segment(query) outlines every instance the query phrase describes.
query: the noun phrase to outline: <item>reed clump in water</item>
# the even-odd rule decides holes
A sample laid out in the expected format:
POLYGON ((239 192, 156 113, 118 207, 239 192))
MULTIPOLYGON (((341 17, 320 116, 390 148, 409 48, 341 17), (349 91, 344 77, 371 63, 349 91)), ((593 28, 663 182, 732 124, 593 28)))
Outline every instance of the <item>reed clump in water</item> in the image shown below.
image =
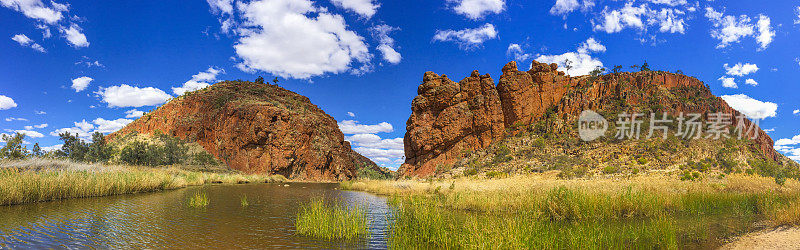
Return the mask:
POLYGON ((249 204, 247 200, 247 196, 245 195, 243 195, 240 199, 240 203, 242 207, 246 207, 250 205, 249 204))
POLYGON ((189 196, 187 200, 187 204, 189 207, 200 208, 206 207, 209 203, 209 200, 206 193, 201 191, 199 191, 189 196))
POLYGON ((366 215, 366 211, 362 208, 355 206, 351 207, 347 207, 339 202, 335 202, 332 204, 327 204, 320 198, 316 198, 302 205, 296 219, 295 223, 297 234, 325 239, 344 239, 351 240, 368 235, 368 221, 366 215))
POLYGON ((215 183, 227 183, 231 184, 252 182, 281 182, 286 180, 281 176, 247 175, 236 173, 211 173, 187 171, 174 166, 161 168, 77 163, 66 160, 38 159, 30 159, 21 161, 0 161, 0 205, 8 205, 56 200, 70 198, 91 197, 149 192, 215 183))

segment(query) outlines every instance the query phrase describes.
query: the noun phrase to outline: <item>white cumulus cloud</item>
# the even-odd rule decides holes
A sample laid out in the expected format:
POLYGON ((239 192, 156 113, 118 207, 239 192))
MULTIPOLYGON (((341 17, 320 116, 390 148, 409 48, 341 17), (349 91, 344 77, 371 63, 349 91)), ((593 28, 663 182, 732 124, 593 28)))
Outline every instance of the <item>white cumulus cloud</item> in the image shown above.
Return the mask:
POLYGON ((88 123, 85 119, 79 122, 74 122, 74 127, 63 128, 57 129, 49 133, 49 134, 53 136, 57 136, 61 133, 65 133, 76 134, 80 137, 85 139, 90 137, 94 132, 98 132, 106 134, 115 132, 122 128, 126 125, 133 121, 133 120, 121 118, 113 120, 107 120, 102 118, 98 118, 88 123))
POLYGON ((775 36, 775 33, 771 26, 771 19, 763 14, 758 16, 759 18, 757 22, 757 26, 758 34, 756 37, 756 39, 760 46, 762 50, 767 48, 772 41, 775 36))
POLYGON ((72 79, 72 86, 71 86, 76 92, 80 92, 86 89, 88 86, 93 80, 93 78, 92 78, 84 76, 74 79, 72 79))
POLYGON ((754 24, 749 16, 745 15, 736 16, 726 15, 722 12, 717 11, 711 7, 706 7, 706 16, 712 24, 711 37, 720 41, 716 48, 725 48, 735 43, 739 43, 742 38, 753 37, 760 45, 759 50, 766 49, 773 40, 775 33, 771 26, 771 22, 770 18, 764 15, 759 15, 758 21, 754 24))
POLYGON ((200 72, 192 76, 192 78, 181 86, 172 88, 173 93, 179 96, 189 92, 197 90, 202 89, 209 86, 216 81, 219 74, 224 74, 225 70, 214 67, 209 67, 206 71, 200 72))
POLYGON ((525 61, 531 58, 533 56, 530 54, 525 52, 519 44, 511 43, 508 47, 506 52, 506 56, 514 58, 514 60, 521 62, 525 61))
POLYGON ((63 27, 59 29, 70 44, 75 47, 88 47, 90 43, 88 41, 86 37, 82 32, 82 30, 77 24, 73 24, 68 27, 69 28, 63 27))
POLYGON ((101 97, 103 102, 107 103, 109 107, 137 107, 157 105, 164 103, 173 96, 170 95, 159 89, 151 87, 140 88, 124 84, 117 86, 113 86, 106 88, 101 88, 100 91, 96 92, 101 97))
POLYGON ((35 42, 24 34, 15 34, 11 39, 16 42, 25 47, 29 47, 37 51, 44 53, 46 53, 46 51, 42 46, 35 42))
MULTIPOLYGON (((370 69, 369 61, 373 59, 363 37, 348 29, 346 22, 342 16, 330 13, 327 9, 314 6, 313 2, 308 0, 259 0, 245 3, 241 2, 237 3, 239 21, 234 22, 233 26, 237 26, 236 33, 238 39, 234 47, 236 55, 240 61, 236 67, 248 72, 262 71, 288 78, 305 79, 329 73, 337 74, 342 72, 361 73, 370 69)), ((223 31, 226 25, 223 20, 223 31)), ((232 18, 229 14, 224 18, 232 18)))
POLYGON ((365 125, 361 124, 357 121, 349 120, 339 121, 339 127, 345 135, 345 140, 349 142, 355 151, 383 166, 395 169, 403 162, 404 152, 404 145, 403 138, 398 138, 386 139, 382 138, 376 133, 388 133, 393 131, 392 125, 386 122, 382 122, 374 125, 365 125))
POLYGON ((498 14, 505 10, 505 0, 449 0, 447 1, 455 5, 451 8, 457 13, 465 16, 470 19, 477 20, 483 18, 485 15, 495 13, 493 14, 498 14))
POLYGON ((371 18, 377 11, 381 4, 376 3, 372 0, 330 0, 335 6, 346 9, 352 11, 361 16, 367 18, 371 18))
POLYGON ((6 129, 6 132, 14 133, 18 133, 26 135, 27 137, 36 138, 43 138, 44 136, 44 135, 36 131, 28 130, 14 130, 6 129))
POLYGON ((758 82, 753 79, 746 79, 745 84, 747 84, 753 86, 757 86, 758 84, 758 82))
POLYGON ((0 95, 0 110, 6 110, 17 107, 17 105, 13 99, 9 97, 4 95, 0 95))
POLYGON ((494 25, 488 23, 480 27, 471 29, 455 30, 437 30, 433 38, 434 41, 447 42, 456 42, 463 49, 475 48, 488 40, 495 39, 498 33, 495 29, 494 25))
POLYGON ((395 46, 395 40, 389 36, 389 33, 393 31, 399 30, 399 28, 393 27, 383 24, 382 25, 378 25, 371 28, 374 36, 378 38, 380 44, 379 44, 377 48, 382 54, 384 60, 390 63, 395 64, 399 63, 403 59, 400 53, 396 51, 395 46))
POLYGON ((129 110, 124 113, 126 114, 125 118, 138 118, 143 116, 145 112, 134 109, 133 110, 129 110))
POLYGON ((726 88, 738 88, 738 86, 734 78, 730 77, 720 77, 718 80, 722 81, 722 86, 726 88))
POLYGON ((732 108, 744 114, 749 118, 754 119, 764 119, 770 117, 774 117, 778 114, 776 113, 778 107, 776 103, 760 101, 743 94, 738 94, 734 95, 724 95, 719 97, 729 104, 732 108))
POLYGON ((386 122, 382 122, 378 124, 373 125, 369 125, 361 124, 357 121, 351 120, 344 120, 340 122, 339 121, 338 125, 341 131, 345 134, 372 134, 384 132, 386 133, 393 132, 393 126, 386 122))
POLYGON ((4 7, 23 13, 26 17, 40 21, 49 24, 54 24, 61 20, 63 17, 62 11, 66 11, 66 9, 59 8, 64 6, 52 2, 53 7, 49 7, 39 0, 0 0, 0 4, 4 7))
POLYGON ((534 60, 545 63, 557 63, 560 71, 564 71, 571 75, 586 75, 598 67, 603 68, 603 63, 599 60, 591 56, 590 53, 595 52, 604 52, 606 48, 592 37, 578 46, 577 52, 569 52, 557 55, 541 55, 534 60), (570 70, 567 69, 567 62, 569 62, 570 70))
POLYGON ((594 0, 584 0, 580 1, 576 0, 556 0, 554 6, 549 10, 550 14, 555 15, 560 15, 565 16, 574 11, 579 9, 583 11, 586 11, 590 9, 595 5, 594 0))
POLYGON ((756 64, 746 63, 745 64, 739 63, 731 67, 727 63, 722 66, 726 69, 726 74, 734 76, 742 76, 757 72, 759 69, 757 65, 756 64))

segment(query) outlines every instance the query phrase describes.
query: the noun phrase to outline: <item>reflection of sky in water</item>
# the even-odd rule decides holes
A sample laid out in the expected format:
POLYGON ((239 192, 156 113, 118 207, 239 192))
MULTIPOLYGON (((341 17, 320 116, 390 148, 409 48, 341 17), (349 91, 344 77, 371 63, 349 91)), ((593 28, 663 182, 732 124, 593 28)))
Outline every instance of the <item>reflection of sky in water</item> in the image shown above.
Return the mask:
POLYGON ((385 198, 359 192, 335 190, 336 184, 292 184, 287 187, 276 184, 238 185, 221 185, 198 187, 155 193, 65 200, 60 201, 0 207, 0 247, 9 248, 31 247, 78 248, 88 247, 107 248, 197 248, 201 247, 250 248, 282 247, 359 248, 385 248, 389 210, 385 198), (370 238, 361 242, 328 242, 295 235, 293 222, 299 205, 315 196, 323 196, 328 200, 339 199, 347 204, 367 207, 370 224, 370 238), (187 198, 199 190, 206 192, 211 203, 205 208, 190 208, 184 204, 187 198), (249 206, 242 207, 240 202, 241 196, 246 196, 249 206))

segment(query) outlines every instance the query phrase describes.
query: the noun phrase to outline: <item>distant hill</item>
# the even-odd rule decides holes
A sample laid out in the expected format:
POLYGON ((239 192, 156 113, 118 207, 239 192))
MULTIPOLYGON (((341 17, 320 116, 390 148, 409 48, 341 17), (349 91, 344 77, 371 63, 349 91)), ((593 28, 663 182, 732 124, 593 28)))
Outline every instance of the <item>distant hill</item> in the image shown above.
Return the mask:
POLYGON ((384 170, 368 159, 353 151, 332 117, 310 102, 308 98, 275 85, 240 81, 225 81, 175 98, 109 136, 113 140, 132 133, 136 134, 153 135, 161 133, 198 143, 207 151, 231 168, 248 173, 281 174, 288 178, 300 180, 325 181, 347 180, 356 177, 360 168, 368 168, 387 175, 384 170))
MULTIPOLYGON (((519 71, 515 61, 504 66, 497 85, 489 75, 481 75, 476 71, 458 83, 443 75, 427 72, 412 103, 412 114, 408 120, 404 141, 406 160, 397 172, 403 176, 468 175, 480 172, 498 174, 558 169, 567 175, 597 172, 612 173, 683 169, 692 171, 709 169, 727 172, 762 171, 783 171, 789 174, 797 174, 797 164, 775 151, 771 137, 747 119, 737 119, 741 114, 712 94, 707 85, 695 78, 673 73, 658 71, 627 72, 570 77, 557 70, 557 65, 533 62, 529 71, 519 71), (729 139, 687 139, 675 135, 678 116, 682 113, 700 113, 704 116, 713 113, 729 115, 731 122, 727 127, 729 139), (579 136, 578 119, 584 110, 593 110, 610 122, 605 136, 593 141, 582 141, 579 136), (640 140, 614 138, 614 124, 622 112, 631 113, 643 112, 640 140), (645 139, 649 131, 650 113, 656 113, 659 120, 664 112, 668 113, 671 121, 667 139, 662 139, 660 130, 653 138, 645 139), (753 128, 739 139, 735 130, 737 126, 753 128)), ((707 126, 704 122, 702 130, 706 132, 707 126)))

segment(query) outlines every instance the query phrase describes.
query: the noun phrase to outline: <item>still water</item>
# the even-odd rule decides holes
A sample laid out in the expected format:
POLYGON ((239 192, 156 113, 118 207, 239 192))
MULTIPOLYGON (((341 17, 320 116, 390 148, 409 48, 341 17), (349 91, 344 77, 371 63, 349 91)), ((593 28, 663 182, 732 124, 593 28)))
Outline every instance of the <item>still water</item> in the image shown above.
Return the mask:
POLYGON ((78 199, 10 206, 0 206, 0 248, 232 248, 386 248, 387 223, 390 213, 386 198, 360 192, 336 190, 337 184, 290 183, 288 187, 281 184, 213 185, 153 193, 78 199), (354 242, 340 241, 326 241, 295 235, 294 219, 301 204, 321 195, 327 200, 338 200, 349 205, 363 206, 369 214, 370 226, 370 237, 354 242), (199 191, 205 192, 210 202, 206 208, 193 208, 186 205, 187 197, 199 191), (249 205, 242 207, 241 196, 245 196, 249 205))

